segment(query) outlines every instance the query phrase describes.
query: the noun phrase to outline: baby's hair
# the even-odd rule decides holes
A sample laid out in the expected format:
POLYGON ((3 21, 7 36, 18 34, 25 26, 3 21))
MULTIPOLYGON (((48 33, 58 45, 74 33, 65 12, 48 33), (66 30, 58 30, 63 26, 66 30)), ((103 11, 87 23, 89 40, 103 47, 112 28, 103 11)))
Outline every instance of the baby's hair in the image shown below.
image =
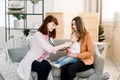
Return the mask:
POLYGON ((80 39, 80 32, 78 31, 74 31, 70 34, 72 35, 75 34, 75 36, 79 39, 77 40, 79 43, 80 39))

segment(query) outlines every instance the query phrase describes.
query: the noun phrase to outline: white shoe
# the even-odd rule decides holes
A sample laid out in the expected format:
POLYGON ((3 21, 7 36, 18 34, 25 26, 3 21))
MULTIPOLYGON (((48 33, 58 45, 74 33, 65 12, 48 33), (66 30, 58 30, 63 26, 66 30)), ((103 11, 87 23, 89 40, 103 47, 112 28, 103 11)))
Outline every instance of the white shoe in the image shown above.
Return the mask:
POLYGON ((51 64, 53 67, 60 68, 60 64, 58 64, 51 62, 51 64))
POLYGON ((77 77, 72 80, 84 80, 81 78, 77 77))

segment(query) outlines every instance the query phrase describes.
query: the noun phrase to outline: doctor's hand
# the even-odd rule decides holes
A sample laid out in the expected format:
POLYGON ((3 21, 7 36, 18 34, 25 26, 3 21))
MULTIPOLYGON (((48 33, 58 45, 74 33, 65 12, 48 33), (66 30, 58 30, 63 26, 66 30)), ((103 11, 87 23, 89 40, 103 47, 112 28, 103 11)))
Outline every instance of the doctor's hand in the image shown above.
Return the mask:
POLYGON ((71 46, 72 44, 71 40, 70 42, 65 42, 64 44, 66 48, 71 46))

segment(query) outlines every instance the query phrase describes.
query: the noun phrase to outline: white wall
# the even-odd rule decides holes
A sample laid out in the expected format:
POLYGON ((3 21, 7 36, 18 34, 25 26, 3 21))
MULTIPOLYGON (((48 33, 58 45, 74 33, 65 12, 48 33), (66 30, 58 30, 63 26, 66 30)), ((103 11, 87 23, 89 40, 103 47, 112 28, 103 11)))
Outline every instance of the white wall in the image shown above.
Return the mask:
POLYGON ((5 0, 0 0, 0 27, 1 27, 5 25, 5 16, 4 18, 5 14, 5 7, 4 9, 5 5, 5 0))
POLYGON ((5 45, 5 27, 4 29, 5 21, 5 16, 4 18, 5 14, 5 7, 4 9, 5 5, 4 7, 5 3, 5 0, 0 0, 0 48, 3 48, 5 45))
POLYGON ((44 4, 45 2, 44 7, 44 11, 47 12, 53 11, 53 1, 55 0, 44 0, 44 4))
POLYGON ((105 36, 106 37, 104 42, 107 42, 109 44, 107 50, 107 55, 109 55, 112 59, 116 65, 117 66, 119 67, 120 65, 120 39, 119 35, 120 31, 120 23, 117 25, 119 26, 114 29, 113 28, 113 22, 109 21, 105 21, 102 23, 104 28, 105 36))
POLYGON ((83 11, 84 0, 54 0, 54 9, 52 10, 57 11, 59 11, 67 13, 74 13, 83 11))
POLYGON ((5 31, 4 27, 0 27, 0 48, 3 48, 5 45, 5 31))

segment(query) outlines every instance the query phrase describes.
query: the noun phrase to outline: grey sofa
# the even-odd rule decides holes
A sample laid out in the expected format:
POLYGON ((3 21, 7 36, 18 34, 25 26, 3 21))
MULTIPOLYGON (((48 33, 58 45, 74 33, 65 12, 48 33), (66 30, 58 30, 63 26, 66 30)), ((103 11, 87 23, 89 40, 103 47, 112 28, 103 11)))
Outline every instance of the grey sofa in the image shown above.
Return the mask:
MULTIPOLYGON (((99 50, 98 49, 97 45, 95 45, 95 57, 94 68, 92 69, 87 70, 87 71, 76 73, 77 77, 80 78, 91 80, 101 80, 101 78, 104 66, 104 62, 103 58, 102 58, 99 50)), ((50 54, 50 57, 48 59, 51 61, 55 61, 59 58, 65 55, 63 51, 58 51, 57 54, 50 54)), ((52 68, 53 79, 54 78, 53 80, 60 80, 60 69, 53 67, 52 68)), ((69 40, 67 39, 55 39, 54 41, 55 45, 58 45, 63 43, 69 40)), ((34 71, 33 73, 32 71, 31 80, 37 80, 37 75, 34 71)), ((4 80, 5 79, 1 76, 3 75, 0 75, 0 80, 4 80)), ((20 51, 19 54, 15 55, 18 57, 20 56, 20 51)), ((13 50, 12 54, 14 51, 15 50, 16 53, 16 50, 14 49, 11 49, 13 50)), ((25 53, 27 50, 24 50, 25 53)), ((16 58, 13 60, 17 59, 19 58, 16 58)), ((26 54, 21 53, 24 55, 26 54)), ((23 57, 24 56, 20 57, 23 58, 23 57)), ((11 57, 12 58, 15 56, 11 57)), ((28 49, 27 47, 26 49, 28 49)))

